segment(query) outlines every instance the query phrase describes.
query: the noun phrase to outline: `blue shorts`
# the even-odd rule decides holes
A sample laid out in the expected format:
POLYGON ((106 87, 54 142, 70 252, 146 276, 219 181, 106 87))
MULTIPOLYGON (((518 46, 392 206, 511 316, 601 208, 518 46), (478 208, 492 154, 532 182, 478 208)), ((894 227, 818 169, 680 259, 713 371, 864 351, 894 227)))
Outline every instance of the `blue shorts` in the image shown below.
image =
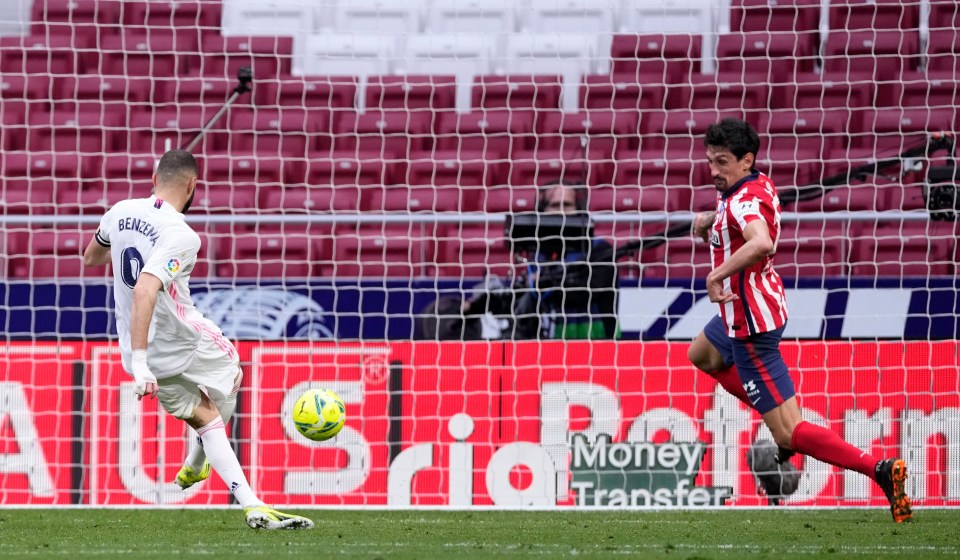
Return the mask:
POLYGON ((763 414, 772 410, 795 395, 795 387, 786 365, 779 350, 779 345, 785 326, 775 330, 750 336, 746 338, 733 338, 728 336, 726 326, 719 315, 710 320, 704 329, 704 335, 720 353, 727 366, 735 365, 741 382, 754 409, 763 414))

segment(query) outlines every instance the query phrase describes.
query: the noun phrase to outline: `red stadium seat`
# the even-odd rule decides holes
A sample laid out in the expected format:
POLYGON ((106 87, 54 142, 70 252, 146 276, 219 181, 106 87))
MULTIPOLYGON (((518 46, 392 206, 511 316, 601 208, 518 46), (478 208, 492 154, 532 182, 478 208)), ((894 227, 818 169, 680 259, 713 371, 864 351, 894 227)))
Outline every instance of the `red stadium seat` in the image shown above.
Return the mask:
POLYGON ((320 137, 317 132, 327 132, 329 128, 329 113, 324 109, 307 111, 291 107, 285 107, 281 109, 259 109, 252 111, 238 111, 233 113, 230 120, 230 133, 220 137, 220 147, 231 152, 241 151, 267 155, 280 155, 304 158, 316 148, 322 149, 330 147, 315 145, 320 138, 328 138, 327 134, 320 137))
POLYGON ((524 75, 486 75, 478 77, 474 84, 472 95, 472 107, 490 109, 541 109, 552 110, 559 109, 560 90, 562 82, 559 76, 538 75, 534 76, 524 75))
POLYGON ((589 211, 597 212, 665 212, 670 210, 668 200, 670 191, 665 187, 634 187, 630 186, 604 187, 592 187, 589 191, 589 211))
POLYGON ((482 153, 474 152, 437 151, 432 153, 414 154, 407 167, 405 183, 412 185, 422 185, 441 190, 460 189, 462 197, 462 210, 471 211, 480 208, 480 200, 485 187, 499 183, 501 171, 499 162, 486 162, 482 153))
POLYGON ((436 112, 448 112, 453 109, 456 89, 456 78, 452 76, 430 75, 406 75, 404 76, 379 76, 371 78, 367 86, 366 97, 366 108, 375 109, 432 110, 436 112))
POLYGON ((54 103, 55 110, 87 110, 105 108, 116 118, 123 117, 125 121, 128 109, 141 107, 148 103, 157 102, 161 99, 148 78, 129 78, 121 76, 98 75, 88 74, 86 75, 61 77, 55 81, 54 88, 57 97, 54 103))
POLYGON ((586 137, 590 151, 605 154, 611 158, 615 154, 636 154, 639 122, 639 115, 636 111, 618 110, 589 110, 575 113, 551 112, 543 116, 541 133, 537 137, 538 146, 547 149, 575 149, 580 146, 581 140, 586 137))
POLYGON ((905 73, 900 80, 878 85, 878 105, 908 108, 915 107, 927 107, 933 109, 944 109, 953 107, 960 93, 960 76, 952 71, 942 71, 932 70, 928 72, 913 72, 905 73))
POLYGON ((527 212, 536 210, 538 201, 538 189, 534 187, 510 186, 500 186, 486 189, 483 207, 484 211, 497 213, 502 212, 527 212))
POLYGON ((486 224, 448 225, 440 238, 440 261, 437 267, 439 276, 457 278, 480 278, 492 273, 506 278, 515 268, 513 257, 505 244, 502 224, 490 223, 486 224))
MULTIPOLYGON (((204 113, 198 109, 176 108, 172 109, 157 109, 153 111, 134 112, 130 118, 129 151, 140 153, 164 153, 166 149, 165 144, 169 139, 173 149, 185 145, 193 139, 206 122, 204 113)), ((204 146, 213 146, 212 135, 225 133, 227 124, 221 119, 204 137, 196 148, 197 152, 204 146)))
POLYGON ((579 147, 573 149, 564 146, 563 151, 546 149, 516 153, 511 161, 507 163, 508 169, 507 173, 508 183, 512 186, 542 186, 553 181, 581 182, 590 185, 608 184, 611 179, 611 160, 609 155, 596 152, 589 152, 584 160, 579 147))
POLYGON ((640 258, 643 278, 678 279, 704 278, 713 267, 711 259, 711 249, 706 243, 688 236, 666 238, 666 243, 652 250, 644 251, 640 258))
POLYGON ((430 137, 432 115, 413 113, 401 110, 384 110, 361 113, 344 113, 335 117, 332 138, 334 149, 339 151, 352 150, 378 154, 378 157, 391 160, 408 159, 411 152, 429 148, 425 144, 430 137))
MULTIPOLYGON (((696 159, 685 158, 668 160, 658 159, 628 159, 615 162, 615 171, 613 177, 613 184, 620 186, 660 187, 667 186, 682 186, 689 187, 702 185, 709 182, 708 171, 704 156, 696 159)), ((680 201, 674 195, 670 195, 671 209, 677 209, 673 206, 680 201)))
POLYGON ((701 47, 702 37, 697 34, 673 34, 615 35, 612 44, 612 73, 614 80, 644 84, 669 84, 684 83, 700 70, 701 47))
POLYGON ((278 156, 272 157, 247 153, 233 155, 219 154, 206 156, 200 164, 201 179, 208 184, 228 189, 233 185, 240 183, 255 184, 263 188, 274 188, 282 183, 282 161, 278 156))
POLYGON ((719 37, 717 50, 718 64, 718 82, 744 82, 749 89, 760 83, 780 83, 793 81, 798 71, 809 72, 814 70, 814 37, 813 33, 801 34, 765 31, 761 32, 724 34, 719 37))
POLYGON ((930 6, 929 25, 932 30, 943 28, 955 29, 960 28, 960 7, 955 0, 930 0, 930 6))
POLYGON ((817 31, 820 8, 820 0, 792 0, 788 2, 780 2, 772 3, 768 0, 741 0, 734 3, 731 15, 731 29, 735 32, 755 32, 759 31, 800 33, 817 31))
POLYGON ((414 186, 391 186, 391 187, 367 189, 365 195, 366 201, 363 209, 375 212, 429 213, 442 212, 454 212, 473 211, 477 209, 477 205, 472 203, 468 205, 464 200, 471 193, 462 190, 455 186, 430 187, 414 186))
POLYGON ((30 149, 75 152, 88 152, 107 153, 113 151, 119 147, 125 124, 122 113, 118 114, 107 105, 96 108, 89 104, 83 109, 62 109, 50 114, 31 113, 28 122, 31 128, 30 149))
POLYGON ((149 154, 108 154, 103 157, 102 178, 109 181, 124 181, 146 187, 145 192, 149 192, 154 170, 159 157, 149 154))
POLYGON ((763 152, 779 152, 795 151, 799 153, 814 153, 818 159, 825 150, 829 151, 841 147, 846 141, 849 119, 848 113, 840 110, 825 111, 813 109, 789 110, 784 109, 770 112, 758 128, 761 135, 763 152))
MULTIPOLYGON (((211 76, 198 76, 187 79, 182 79, 176 75, 154 78, 159 98, 168 103, 174 103, 178 106, 193 111, 206 109, 210 117, 230 97, 237 84, 237 79, 211 76)), ((252 108, 249 97, 241 96, 231 107, 235 110, 252 108)))
MULTIPOLYGON (((57 210, 59 213, 70 214, 74 213, 97 216, 103 214, 118 202, 131 198, 130 188, 122 188, 116 189, 108 188, 106 184, 100 185, 91 185, 85 188, 75 190, 59 189, 56 195, 57 210)), ((137 198, 144 198, 149 196, 149 191, 137 194, 137 198)))
POLYGON ((322 158, 316 157, 309 159, 306 163, 306 184, 311 185, 376 185, 393 184, 393 164, 384 161, 379 153, 348 151, 350 152, 334 152, 328 157, 322 158))
POLYGON ((795 206, 788 209, 802 212, 866 211, 882 211, 890 208, 888 192, 884 188, 873 185, 856 184, 852 185, 845 185, 829 190, 821 197, 797 202, 795 206))
POLYGON ((219 77, 236 80, 239 67, 251 67, 254 80, 269 81, 290 77, 292 53, 292 37, 279 36, 271 37, 224 37, 217 34, 207 34, 202 38, 201 53, 198 65, 191 68, 192 72, 199 75, 219 77))
POLYGON ((338 225, 332 240, 335 258, 330 275, 339 278, 370 278, 387 277, 410 278, 434 275, 437 259, 435 242, 440 226, 428 224, 409 224, 405 225, 354 226, 338 225))
POLYGON ((851 231, 852 249, 851 257, 852 275, 872 278, 916 276, 925 278, 930 276, 955 274, 956 266, 955 258, 957 233, 952 223, 934 222, 909 223, 896 221, 854 225, 851 231))
POLYGON ((33 35, 51 35, 75 33, 94 37, 99 33, 109 33, 113 29, 117 28, 121 10, 121 0, 45 0, 33 3, 32 25, 31 30, 33 35))
POLYGON ((146 0, 135 0, 124 3, 122 22, 128 26, 145 26, 149 28, 179 28, 183 27, 204 28, 208 33, 220 27, 221 20, 222 4, 221 0, 194 0, 170 2, 157 2, 146 0))
POLYGON ((898 31, 883 30, 877 31, 837 31, 830 33, 826 45, 824 61, 824 80, 834 76, 843 79, 858 74, 870 76, 879 81, 897 80, 903 72, 915 69, 918 62, 918 34, 898 31))
POLYGON ((614 81, 612 75, 585 75, 580 88, 580 108, 585 110, 594 109, 602 109, 618 111, 637 111, 645 109, 662 109, 665 92, 665 85, 654 83, 642 83, 623 81, 614 81))
MULTIPOLYGON (((960 58, 960 29, 955 28, 947 29, 932 29, 929 34, 927 49, 928 70, 947 73, 956 76, 960 68, 957 63, 960 58)), ((931 19, 931 25, 934 20, 931 19)))
POLYGON ((140 31, 125 31, 121 34, 102 38, 100 45, 103 60, 101 73, 107 75, 134 77, 138 76, 149 77, 181 76, 185 75, 196 56, 187 54, 180 51, 174 37, 170 35, 150 34, 140 31))
POLYGON ((509 159, 512 153, 528 149, 534 141, 533 129, 534 121, 533 111, 511 110, 476 110, 469 113, 449 113, 442 116, 436 127, 436 145, 439 150, 465 150, 483 153, 486 160, 509 159))
MULTIPOLYGON (((817 109, 830 113, 837 110, 842 111, 846 114, 853 108, 872 107, 873 103, 875 87, 872 77, 840 76, 829 78, 812 72, 798 74, 796 82, 781 84, 775 87, 771 96, 771 108, 817 109)), ((857 125, 859 121, 851 123, 857 125)))
POLYGON ((257 185, 232 183, 225 185, 213 185, 206 183, 199 183, 197 188, 191 208, 189 213, 206 214, 246 214, 258 212, 257 198, 259 189, 257 185))
POLYGON ((863 29, 895 29, 910 30, 918 27, 919 13, 919 0, 845 0, 835 4, 831 3, 830 14, 830 29, 858 30, 863 29))
POLYGON ((821 278, 828 276, 846 276, 850 273, 847 261, 849 250, 849 243, 844 232, 844 226, 830 222, 818 223, 789 222, 781 224, 781 233, 777 243, 776 253, 774 257, 774 268, 782 278, 810 277, 821 278))
POLYGON ((256 230, 235 232, 230 236, 224 237, 217 248, 217 276, 227 278, 287 279, 298 278, 306 278, 319 276, 325 261, 329 259, 329 254, 318 228, 307 229, 309 226, 284 226, 280 228, 273 227, 256 230))
POLYGON ((953 124, 958 122, 958 113, 955 107, 941 109, 919 108, 886 108, 865 113, 863 128, 865 133, 855 137, 854 145, 868 149, 873 149, 878 156, 894 156, 910 147, 914 147, 923 142, 927 132, 952 131, 953 124))
POLYGON ((727 82, 718 81, 712 76, 696 75, 689 82, 667 88, 666 107, 674 109, 701 111, 726 111, 752 113, 768 107, 768 85, 762 82, 752 83, 744 83, 742 76, 737 76, 737 81, 727 82))
POLYGON ((693 161, 703 160, 705 156, 703 145, 703 135, 708 127, 726 117, 744 117, 740 111, 696 110, 675 110, 664 113, 655 121, 652 117, 643 127, 643 135, 640 146, 644 158, 659 159, 662 153, 665 159, 687 159, 693 161), (656 121, 660 121, 658 127, 656 121))
POLYGON ((267 189, 262 207, 265 212, 297 213, 332 212, 357 212, 360 202, 360 192, 358 188, 347 185, 330 186, 290 187, 267 189))
MULTIPOLYGON (((53 180, 35 180, 20 179, 16 180, 4 180, 0 186, 0 206, 5 214, 49 214, 54 212, 56 208, 54 197, 56 185, 53 180)), ((79 188, 75 182, 73 188, 79 188)), ((61 185, 66 189, 66 185, 61 185)))
POLYGON ((90 170, 99 168, 99 156, 81 157, 76 154, 41 152, 24 153, 20 152, 7 152, 0 154, 0 160, 5 178, 20 178, 24 177, 37 178, 52 178, 82 179, 90 176, 90 170))
POLYGON ((292 106, 300 108, 342 108, 351 109, 355 107, 356 83, 356 78, 343 76, 288 78, 278 81, 268 81, 257 85, 254 93, 258 106, 292 106))
POLYGON ((44 278, 64 279, 82 277, 106 277, 108 266, 88 267, 84 266, 82 255, 84 250, 92 237, 90 231, 79 231, 75 229, 37 229, 18 232, 17 239, 12 242, 16 249, 10 254, 9 271, 12 277, 37 279, 44 278))
POLYGON ((0 72, 6 75, 13 74, 53 76, 72 75, 82 73, 86 67, 97 68, 98 51, 85 42, 84 38, 70 34, 45 36, 40 35, 0 37, 0 72))

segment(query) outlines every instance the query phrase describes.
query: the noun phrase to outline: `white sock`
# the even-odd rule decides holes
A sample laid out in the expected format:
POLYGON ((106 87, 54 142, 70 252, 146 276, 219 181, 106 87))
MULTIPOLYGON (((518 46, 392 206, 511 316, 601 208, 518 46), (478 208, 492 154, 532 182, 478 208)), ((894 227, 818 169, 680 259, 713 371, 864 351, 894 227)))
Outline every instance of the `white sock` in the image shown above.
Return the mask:
POLYGON ((262 501, 258 499, 251 489, 227 437, 222 418, 218 417, 197 431, 202 441, 204 451, 213 468, 227 485, 239 503, 245 508, 264 505, 262 501))
MULTIPOLYGON (((206 457, 201 439, 192 428, 190 429, 191 435, 189 450, 186 458, 184 464, 198 473, 202 470, 206 457)), ((220 410, 221 417, 225 425, 229 422, 236 407, 236 394, 229 396, 221 405, 220 410)))

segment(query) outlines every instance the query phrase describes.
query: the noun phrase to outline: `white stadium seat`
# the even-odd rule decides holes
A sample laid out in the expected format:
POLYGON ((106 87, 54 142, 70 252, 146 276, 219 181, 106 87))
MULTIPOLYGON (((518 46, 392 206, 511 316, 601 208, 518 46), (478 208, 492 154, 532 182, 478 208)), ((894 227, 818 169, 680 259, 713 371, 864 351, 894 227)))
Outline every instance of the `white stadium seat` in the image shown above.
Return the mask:
MULTIPOLYGON (((507 44, 506 60, 497 61, 501 66, 495 68, 495 72, 500 74, 559 75, 563 76, 563 88, 560 106, 566 111, 576 111, 579 103, 578 93, 582 75, 607 72, 597 69, 596 59, 597 37, 593 35, 582 35, 567 33, 544 33, 542 34, 520 34, 510 37, 507 44)), ((609 64, 609 55, 605 54, 603 59, 609 64)))
POLYGON ((428 10, 426 18, 426 31, 430 33, 453 33, 457 32, 478 33, 513 33, 516 29, 516 20, 517 2, 513 0, 448 0, 435 2, 428 10))
POLYGON ((336 30, 341 33, 352 32, 381 32, 411 34, 420 32, 422 25, 422 20, 427 7, 427 0, 341 0, 336 10, 336 30))
POLYGON ((488 34, 465 33, 419 35, 411 37, 407 44, 406 53, 401 71, 413 75, 453 75, 457 77, 456 106, 458 111, 464 112, 470 110, 472 82, 475 76, 491 73, 491 61, 497 42, 497 36, 488 34))
POLYGON ((222 25, 221 35, 226 36, 298 36, 314 32, 320 26, 317 17, 317 2, 309 0, 274 0, 266 2, 251 0, 234 0, 223 4, 222 25))
POLYGON ((521 19, 520 28, 538 33, 557 32, 611 34, 615 28, 615 18, 619 11, 618 0, 531 0, 530 6, 521 19))
POLYGON ((726 0, 719 2, 715 0, 662 0, 652 3, 633 0, 622 0, 619 32, 643 34, 680 33, 700 34, 703 38, 702 43, 701 70, 703 74, 711 74, 715 71, 716 59, 717 30, 719 26, 719 5, 726 5, 726 0))

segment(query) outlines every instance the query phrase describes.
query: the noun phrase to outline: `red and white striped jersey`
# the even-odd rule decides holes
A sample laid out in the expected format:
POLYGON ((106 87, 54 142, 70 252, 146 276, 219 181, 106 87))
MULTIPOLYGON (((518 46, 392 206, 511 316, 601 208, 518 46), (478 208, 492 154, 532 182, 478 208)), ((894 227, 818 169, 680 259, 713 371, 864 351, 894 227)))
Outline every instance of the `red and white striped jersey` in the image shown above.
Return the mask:
MULTIPOLYGON (((742 230, 752 221, 762 220, 767 226, 775 252, 781 228, 781 206, 772 181, 763 173, 755 173, 744 178, 724 193, 718 194, 716 217, 711 234, 714 268, 718 267, 746 243, 742 230)), ((787 311, 783 283, 773 268, 773 253, 724 280, 724 290, 739 296, 734 301, 721 305, 721 316, 726 324, 729 337, 740 338, 774 330, 784 325, 787 319, 787 311)))

